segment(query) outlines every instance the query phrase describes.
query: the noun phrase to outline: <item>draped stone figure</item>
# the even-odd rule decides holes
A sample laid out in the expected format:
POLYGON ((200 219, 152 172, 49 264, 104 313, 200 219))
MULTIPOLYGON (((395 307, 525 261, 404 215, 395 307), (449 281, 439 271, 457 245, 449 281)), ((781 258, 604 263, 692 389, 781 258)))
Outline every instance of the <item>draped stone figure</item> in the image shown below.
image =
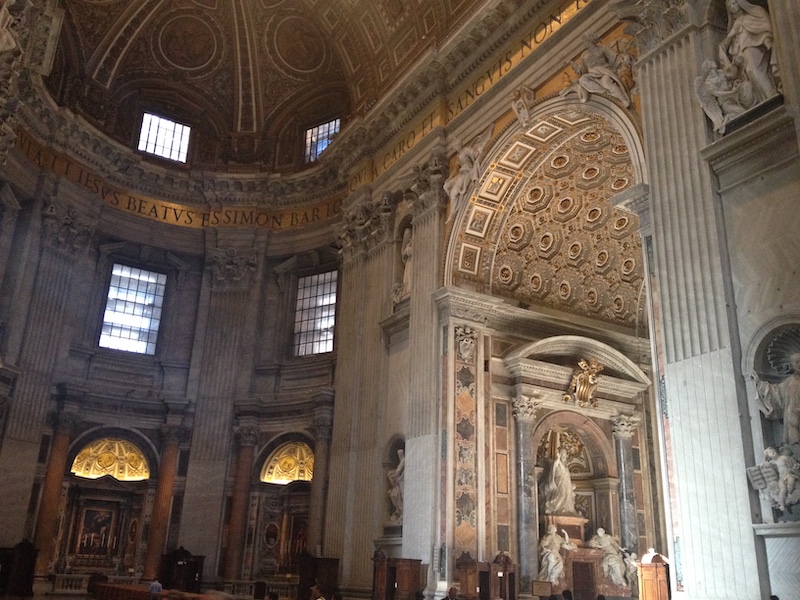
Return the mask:
POLYGON ((574 488, 567 464, 568 458, 568 450, 561 446, 542 483, 540 493, 544 514, 576 514, 574 488))
POLYGON ((728 32, 718 49, 718 58, 720 66, 725 70, 736 64, 741 70, 741 85, 750 89, 753 96, 753 106, 777 94, 779 86, 779 76, 773 52, 773 34, 769 14, 765 9, 745 0, 725 0, 728 14, 728 32))
POLYGON ((546 533, 541 539, 539 544, 540 562, 541 567, 537 579, 540 581, 548 581, 555 585, 564 577, 564 560, 560 553, 561 548, 570 549, 574 549, 578 547, 571 542, 565 530, 562 530, 563 538, 557 533, 556 525, 551 523, 547 528, 546 533))
POLYGON ((591 547, 600 549, 604 551, 604 555, 601 561, 601 566, 604 577, 612 581, 615 585, 624 586, 628 584, 626 577, 627 567, 623 553, 623 550, 615 538, 607 534, 603 528, 598 528, 595 535, 589 540, 588 545, 591 547))
POLYGON ((752 373, 751 377, 755 382, 758 395, 758 403, 760 411, 764 414, 767 419, 782 419, 784 428, 783 443, 795 446, 795 452, 800 451, 800 400, 800 352, 795 352, 790 355, 789 360, 793 373, 779 383, 772 383, 761 380, 757 373, 752 373))
POLYGON ((564 95, 573 91, 577 92, 580 100, 586 103, 592 94, 601 94, 605 93, 618 100, 626 107, 630 107, 631 101, 628 88, 619 73, 628 73, 628 62, 622 55, 607 47, 599 44, 599 38, 594 34, 588 33, 581 36, 586 45, 586 49, 577 61, 571 65, 574 72, 578 75, 578 79, 559 93, 564 95))
POLYGON ((392 508, 389 520, 394 523, 401 523, 403 516, 403 496, 404 474, 404 465, 405 461, 404 452, 402 448, 397 450, 398 463, 396 467, 388 471, 387 476, 389 488, 387 492, 392 508))
POLYGON ((468 202, 470 193, 473 185, 480 177, 480 166, 479 159, 484 148, 490 139, 493 132, 494 125, 493 123, 482 132, 473 145, 465 146, 460 140, 456 140, 456 148, 458 155, 459 171, 450 177, 444 182, 443 187, 451 202, 451 209, 447 221, 451 221, 461 213, 468 202))

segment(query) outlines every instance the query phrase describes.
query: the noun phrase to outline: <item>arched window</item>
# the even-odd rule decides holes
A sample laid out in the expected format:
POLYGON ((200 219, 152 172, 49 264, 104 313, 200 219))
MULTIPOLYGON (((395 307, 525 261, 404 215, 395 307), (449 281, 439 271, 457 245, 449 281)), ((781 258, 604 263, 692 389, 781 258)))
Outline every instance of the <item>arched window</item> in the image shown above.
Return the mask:
POLYGON ((266 461, 260 477, 262 482, 284 485, 296 481, 309 481, 313 478, 314 455, 310 447, 304 442, 295 441, 283 445, 277 448, 266 461))
POLYGON ((150 475, 149 466, 143 452, 134 444, 125 440, 113 438, 103 438, 84 447, 78 454, 72 464, 71 473, 79 477, 90 479, 96 479, 108 475, 120 481, 139 481, 149 479, 150 475))

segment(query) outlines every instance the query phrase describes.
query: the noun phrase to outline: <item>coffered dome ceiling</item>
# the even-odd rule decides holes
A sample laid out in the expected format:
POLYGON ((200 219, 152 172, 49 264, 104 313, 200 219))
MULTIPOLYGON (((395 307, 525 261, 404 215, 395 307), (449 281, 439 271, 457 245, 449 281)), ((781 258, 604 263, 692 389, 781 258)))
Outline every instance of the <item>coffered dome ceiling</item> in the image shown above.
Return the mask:
POLYGON ((75 111, 107 134, 125 144, 134 143, 143 111, 154 111, 191 125, 195 133, 189 160, 192 168, 253 169, 271 171, 301 169, 303 130, 338 116, 345 121, 368 110, 426 51, 442 43, 484 0, 137 0, 64 0, 65 20, 53 69, 46 83, 56 102, 75 111))

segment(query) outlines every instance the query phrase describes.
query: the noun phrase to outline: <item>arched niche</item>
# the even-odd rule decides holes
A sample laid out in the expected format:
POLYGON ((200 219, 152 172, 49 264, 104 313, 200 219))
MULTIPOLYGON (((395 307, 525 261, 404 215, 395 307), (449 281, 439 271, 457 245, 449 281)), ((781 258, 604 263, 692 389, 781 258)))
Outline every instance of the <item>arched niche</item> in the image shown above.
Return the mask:
POLYGON ((524 306, 544 307, 614 325, 629 327, 641 326, 640 303, 644 269, 638 217, 615 206, 615 201, 645 181, 645 162, 636 117, 609 100, 595 95, 585 104, 570 96, 545 99, 533 107, 526 127, 515 120, 502 130, 481 159, 482 171, 473 186, 468 204, 454 221, 448 239, 444 284, 449 286, 472 290, 524 306))

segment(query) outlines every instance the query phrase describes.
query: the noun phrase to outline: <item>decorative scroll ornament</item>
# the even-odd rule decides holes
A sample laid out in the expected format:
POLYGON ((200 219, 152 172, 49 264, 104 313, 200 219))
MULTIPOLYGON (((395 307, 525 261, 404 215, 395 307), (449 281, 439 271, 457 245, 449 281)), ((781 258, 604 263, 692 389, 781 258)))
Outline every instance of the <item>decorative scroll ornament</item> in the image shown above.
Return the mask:
POLYGON ((618 415, 612 419, 612 430, 615 437, 620 438, 631 438, 635 432, 637 427, 641 421, 639 417, 628 415, 618 415))
POLYGON ((517 395, 512 400, 512 408, 513 414, 518 421, 527 422, 534 422, 538 412, 542 405, 542 401, 536 398, 522 395, 517 395))
POLYGON ((233 248, 224 249, 208 248, 207 267, 211 270, 213 286, 223 290, 245 290, 249 288, 258 266, 258 252, 254 250, 240 251, 233 248))
POLYGON ((563 402, 572 402, 577 404, 581 407, 589 406, 593 407, 597 406, 596 400, 593 396, 595 390, 599 382, 599 373, 605 368, 593 358, 588 361, 585 359, 581 359, 578 364, 579 369, 575 370, 567 393, 563 397, 563 402))

